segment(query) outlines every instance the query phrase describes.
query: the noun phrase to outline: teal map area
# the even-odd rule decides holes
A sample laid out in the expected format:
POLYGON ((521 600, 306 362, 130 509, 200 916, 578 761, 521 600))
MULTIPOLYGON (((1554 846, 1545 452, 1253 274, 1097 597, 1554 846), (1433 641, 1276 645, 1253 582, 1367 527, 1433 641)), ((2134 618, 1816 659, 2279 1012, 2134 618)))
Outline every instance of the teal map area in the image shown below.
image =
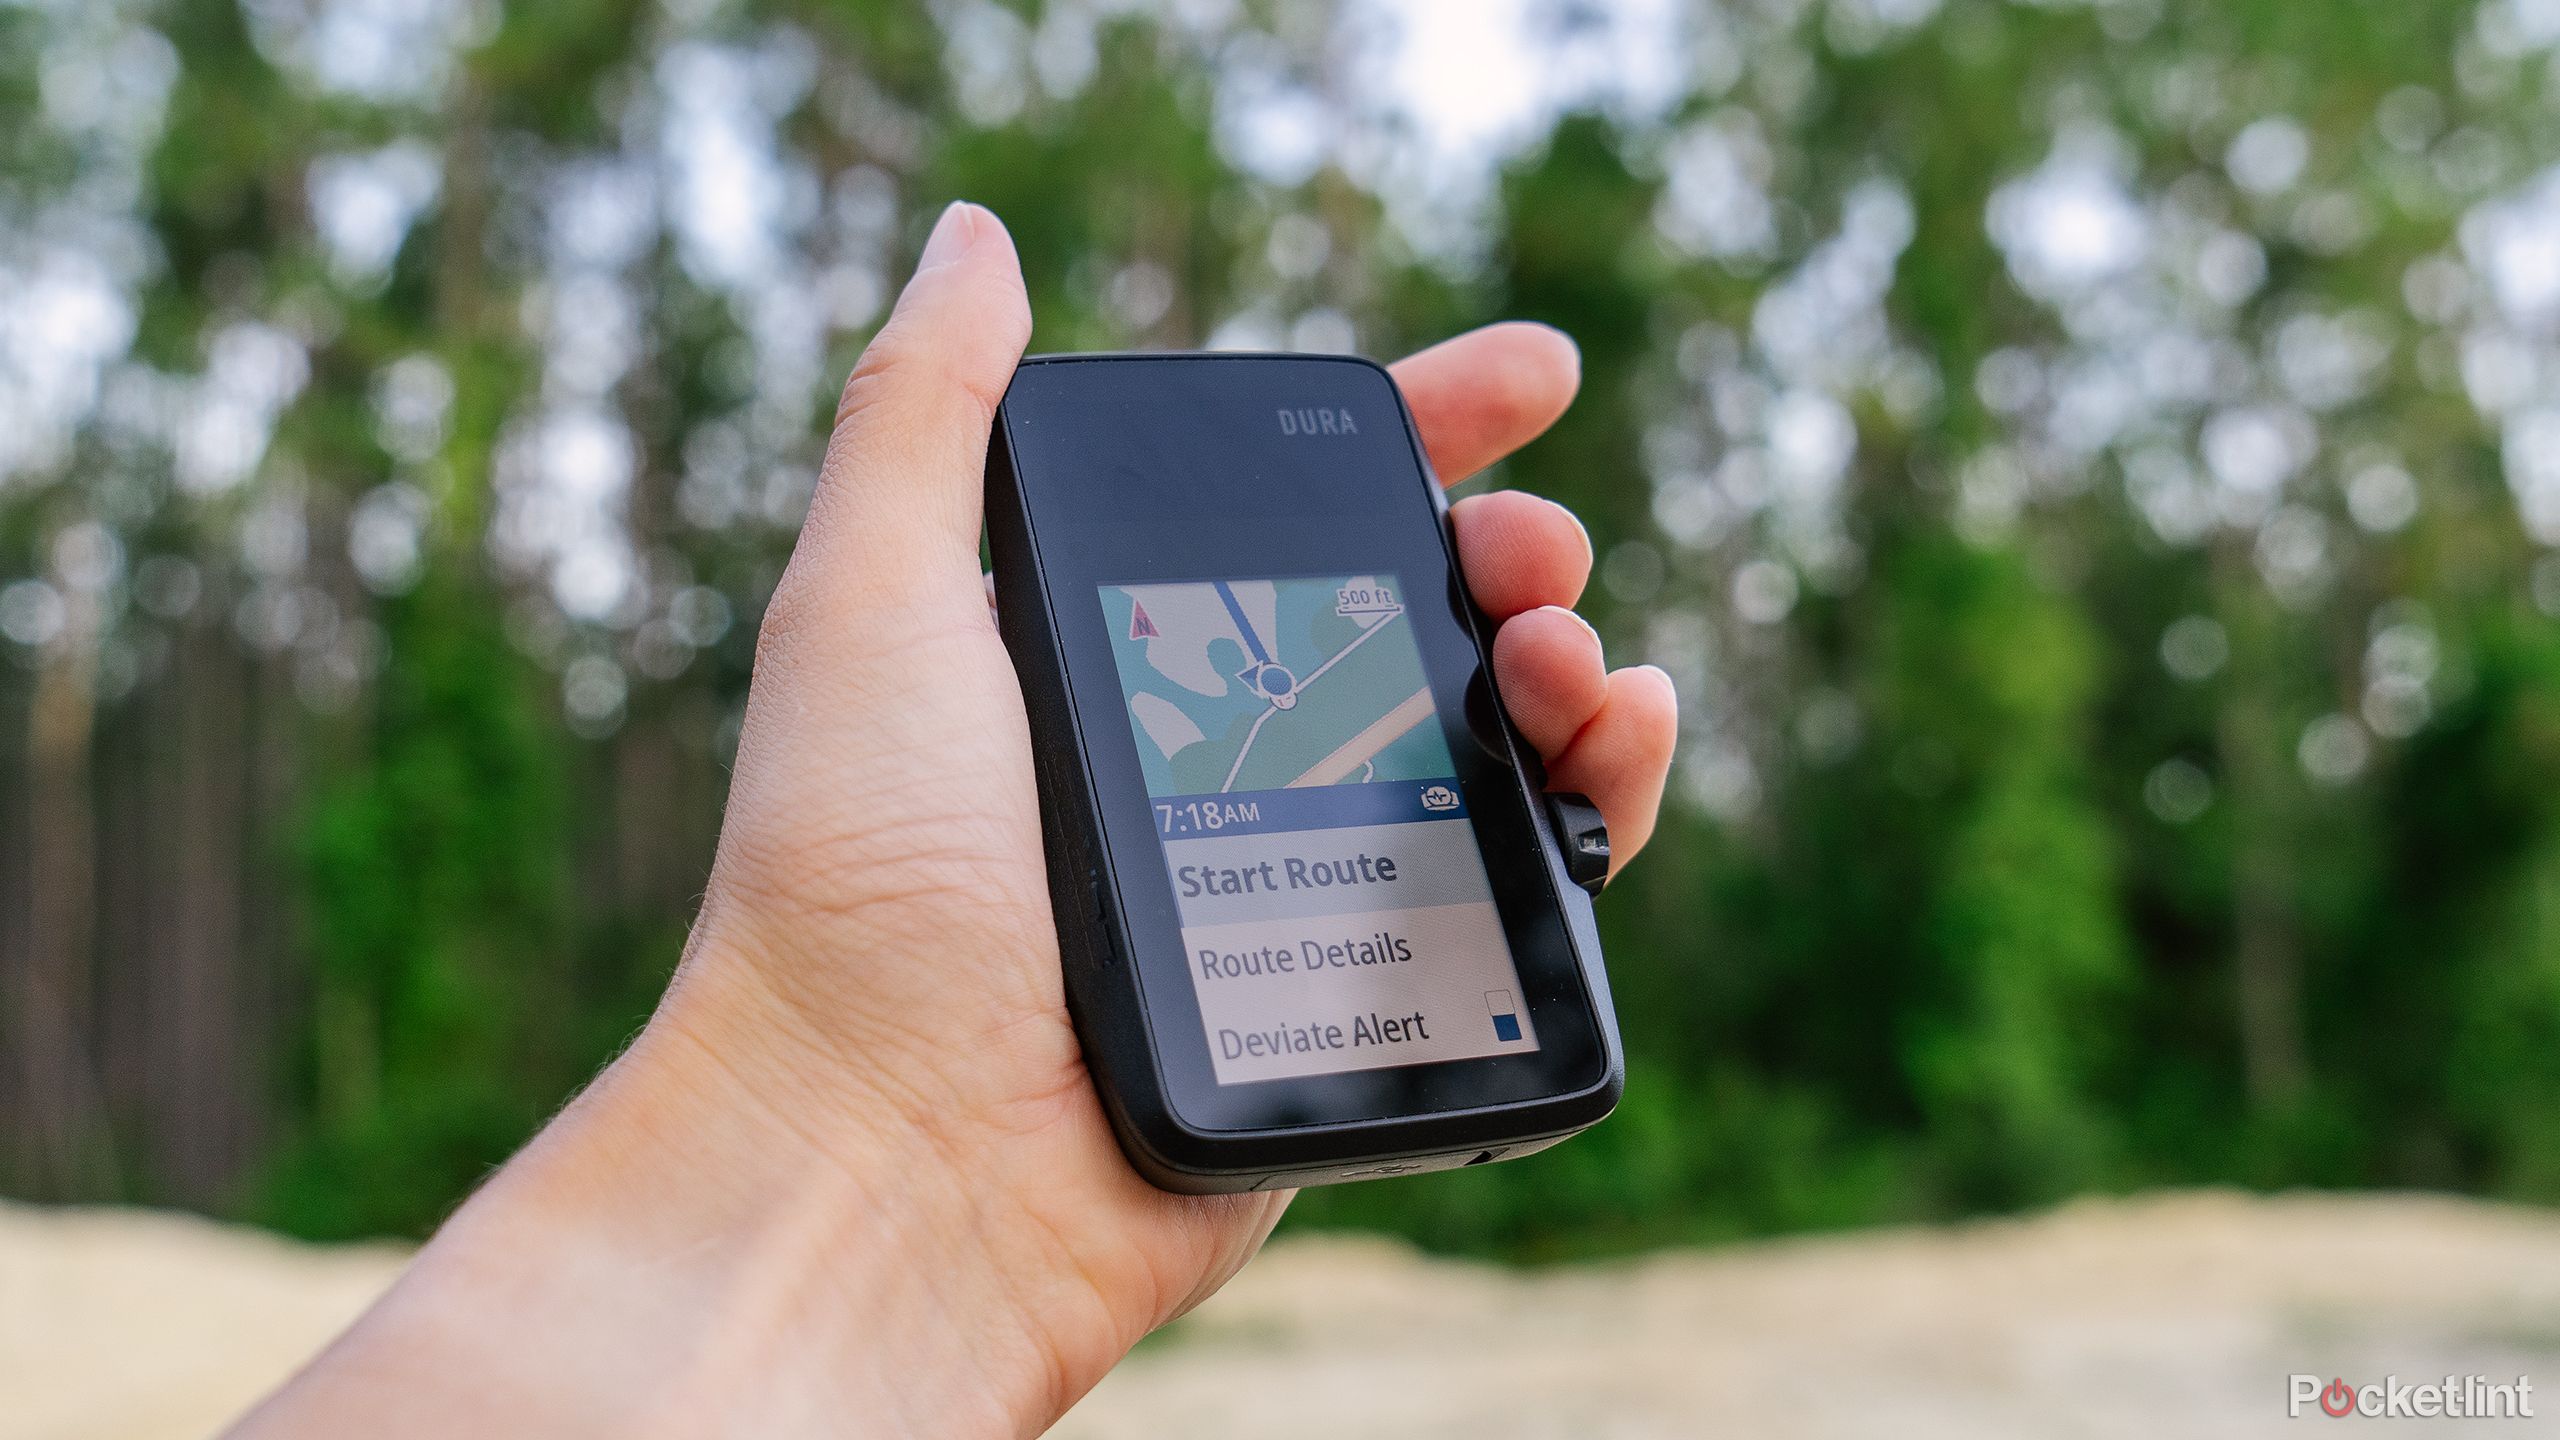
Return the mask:
POLYGON ((1267 579, 1102 587, 1101 600, 1149 793, 1157 797, 1448 777, 1455 770, 1431 697, 1400 585, 1392 575, 1267 579))

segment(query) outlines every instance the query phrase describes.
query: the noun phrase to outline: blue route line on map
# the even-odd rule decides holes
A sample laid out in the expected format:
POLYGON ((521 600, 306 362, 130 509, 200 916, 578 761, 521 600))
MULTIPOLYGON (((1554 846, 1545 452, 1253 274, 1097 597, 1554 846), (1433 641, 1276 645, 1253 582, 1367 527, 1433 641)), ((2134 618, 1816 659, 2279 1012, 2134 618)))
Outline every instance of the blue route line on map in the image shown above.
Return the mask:
POLYGON ((1228 583, 1224 581, 1213 581, 1212 584, 1241 633, 1243 641, 1257 665, 1267 665, 1272 662, 1263 648, 1228 583))

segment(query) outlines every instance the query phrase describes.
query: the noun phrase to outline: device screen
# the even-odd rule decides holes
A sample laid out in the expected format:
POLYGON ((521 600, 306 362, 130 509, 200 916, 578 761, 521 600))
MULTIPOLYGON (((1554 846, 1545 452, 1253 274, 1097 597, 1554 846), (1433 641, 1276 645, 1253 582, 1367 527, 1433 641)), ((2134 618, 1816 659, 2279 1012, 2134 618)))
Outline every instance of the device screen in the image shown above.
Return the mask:
POLYGON ((1185 955, 1217 1081, 1223 1085, 1533 1051, 1539 1046, 1461 784, 1397 575, 1246 578, 1099 587, 1117 672, 1177 907, 1185 955))

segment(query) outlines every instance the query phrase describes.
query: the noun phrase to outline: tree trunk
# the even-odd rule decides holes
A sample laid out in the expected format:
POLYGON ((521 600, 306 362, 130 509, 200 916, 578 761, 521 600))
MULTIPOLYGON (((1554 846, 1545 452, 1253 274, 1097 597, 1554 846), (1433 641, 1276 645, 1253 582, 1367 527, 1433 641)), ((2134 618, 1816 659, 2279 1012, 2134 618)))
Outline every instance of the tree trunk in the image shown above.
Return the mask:
POLYGON ((95 595, 67 588, 65 624, 42 658, 34 686, 28 734, 29 944, 17 1002, 24 1113, 20 1121, 21 1175, 34 1194, 56 1198, 107 1198, 119 1190, 94 1051, 95 822, 90 793, 90 753, 95 721, 98 609, 95 595))

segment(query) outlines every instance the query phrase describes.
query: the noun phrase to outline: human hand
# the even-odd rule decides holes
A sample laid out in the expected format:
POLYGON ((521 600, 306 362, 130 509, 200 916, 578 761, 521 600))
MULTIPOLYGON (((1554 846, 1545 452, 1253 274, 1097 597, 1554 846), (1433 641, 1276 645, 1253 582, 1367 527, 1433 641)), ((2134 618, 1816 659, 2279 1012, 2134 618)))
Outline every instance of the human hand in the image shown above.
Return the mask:
MULTIPOLYGON (((849 381, 807 523, 765 619, 721 844, 700 920, 669 996, 631 1051, 449 1224, 391 1298, 251 1423, 251 1433, 294 1434, 359 1414, 376 1434, 390 1412, 425 1431, 1029 1433, 1045 1426, 1146 1333, 1216 1289, 1253 1254, 1287 1202, 1286 1195, 1175 1197, 1147 1186, 1118 1152, 1065 1012, 1024 711, 977 569, 983 466, 992 415, 1030 333, 1028 306, 1010 237, 985 209, 957 205, 943 215, 902 298, 849 381)), ((1462 500, 1452 518, 1469 589, 1498 624, 1493 662, 1509 710, 1557 784, 1600 805, 1622 865, 1650 834, 1672 746, 1675 706, 1667 678, 1649 667, 1606 674, 1597 636, 1571 612, 1592 564, 1588 538, 1566 510, 1522 493, 1462 500)), ((1539 434, 1571 400, 1579 368, 1571 343, 1545 327, 1506 324, 1462 336, 1393 367, 1439 474, 1460 480, 1539 434)))

